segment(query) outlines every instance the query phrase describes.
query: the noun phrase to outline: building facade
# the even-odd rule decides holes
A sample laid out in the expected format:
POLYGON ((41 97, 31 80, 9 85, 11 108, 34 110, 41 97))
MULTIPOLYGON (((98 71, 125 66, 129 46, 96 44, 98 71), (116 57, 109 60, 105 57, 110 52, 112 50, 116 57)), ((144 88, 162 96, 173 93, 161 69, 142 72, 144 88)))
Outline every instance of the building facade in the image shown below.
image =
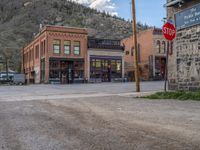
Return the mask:
POLYGON ((87 67, 87 31, 84 29, 71 28, 67 28, 56 26, 45 26, 40 32, 34 39, 31 43, 26 46, 22 51, 23 57, 23 65, 22 67, 27 79, 27 83, 64 83, 83 82, 85 77, 86 77, 88 72, 84 71, 87 67))
POLYGON ((90 62, 88 68, 89 73, 90 71, 90 79, 89 77, 90 82, 107 82, 122 81, 124 77, 124 47, 122 46, 120 46, 120 42, 119 40, 115 40, 95 39, 89 39, 88 42, 88 59, 90 62))
POLYGON ((94 39, 92 40, 88 40, 88 34, 86 29, 76 28, 71 28, 60 26, 45 26, 35 37, 33 41, 23 48, 22 53, 22 72, 26 75, 26 79, 27 83, 52 83, 67 84, 72 83, 95 82, 110 82, 115 80, 115 71, 118 71, 119 75, 119 78, 123 79, 123 66, 122 68, 123 60, 123 53, 124 53, 119 41, 94 39), (114 60, 118 60, 115 62, 116 68, 110 64, 114 63, 114 60), (121 65, 119 67, 118 61, 121 65))
MULTIPOLYGON (((164 38, 162 34, 162 30, 160 29, 152 28, 144 31, 142 31, 137 34, 138 42, 138 53, 139 71, 141 79, 142 80, 163 80, 165 75, 166 59, 167 42, 164 38)), ((124 60, 125 58, 125 73, 129 80, 134 80, 134 52, 135 46, 133 43, 133 38, 131 35, 131 37, 124 39, 121 41, 121 45, 125 45, 125 55, 124 60)))
POLYGON ((177 36, 175 40, 174 39, 173 49, 173 53, 169 58, 169 66, 168 64, 169 72, 168 76, 169 80, 169 89, 172 90, 195 90, 200 88, 200 32, 200 1, 198 0, 167 0, 166 6, 167 10, 167 19, 170 20, 174 21, 177 31, 177 36))

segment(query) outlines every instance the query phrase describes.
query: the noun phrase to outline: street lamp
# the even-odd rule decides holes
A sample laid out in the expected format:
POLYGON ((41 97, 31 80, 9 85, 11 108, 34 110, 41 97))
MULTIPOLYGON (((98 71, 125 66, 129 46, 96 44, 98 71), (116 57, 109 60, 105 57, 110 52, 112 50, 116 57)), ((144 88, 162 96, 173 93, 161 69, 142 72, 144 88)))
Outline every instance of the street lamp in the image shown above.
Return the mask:
POLYGON ((140 92, 140 83, 139 72, 138 57, 138 51, 137 36, 137 32, 136 17, 135 2, 135 0, 132 0, 132 20, 133 36, 133 42, 135 46, 134 57, 135 73, 134 71, 135 75, 136 88, 136 92, 140 92))

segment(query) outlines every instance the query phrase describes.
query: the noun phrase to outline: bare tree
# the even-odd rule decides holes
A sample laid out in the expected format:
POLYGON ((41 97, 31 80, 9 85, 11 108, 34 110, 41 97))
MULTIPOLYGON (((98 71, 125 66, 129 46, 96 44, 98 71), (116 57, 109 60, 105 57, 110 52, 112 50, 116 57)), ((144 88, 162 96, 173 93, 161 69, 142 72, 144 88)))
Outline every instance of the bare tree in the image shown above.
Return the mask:
POLYGON ((8 77, 9 69, 9 62, 13 61, 12 60, 13 55, 13 51, 11 49, 5 48, 7 49, 2 50, 2 57, 1 55, 3 63, 5 64, 6 72, 6 78, 8 82, 9 79, 9 75, 8 77))

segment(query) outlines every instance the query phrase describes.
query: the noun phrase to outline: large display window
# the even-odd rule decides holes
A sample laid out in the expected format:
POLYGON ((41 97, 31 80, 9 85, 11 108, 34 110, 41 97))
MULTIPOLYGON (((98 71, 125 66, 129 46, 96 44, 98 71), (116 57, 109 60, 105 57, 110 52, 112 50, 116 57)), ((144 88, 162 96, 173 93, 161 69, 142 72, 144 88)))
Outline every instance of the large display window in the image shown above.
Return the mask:
POLYGON ((116 79, 122 78, 122 60, 120 59, 104 58, 90 58, 90 79, 93 80, 103 82, 110 82, 116 79))
POLYGON ((77 61, 73 60, 69 61, 63 60, 52 60, 50 61, 49 70, 49 81, 53 83, 59 83, 64 84, 78 82, 83 82, 84 80, 84 62, 82 61, 77 61))

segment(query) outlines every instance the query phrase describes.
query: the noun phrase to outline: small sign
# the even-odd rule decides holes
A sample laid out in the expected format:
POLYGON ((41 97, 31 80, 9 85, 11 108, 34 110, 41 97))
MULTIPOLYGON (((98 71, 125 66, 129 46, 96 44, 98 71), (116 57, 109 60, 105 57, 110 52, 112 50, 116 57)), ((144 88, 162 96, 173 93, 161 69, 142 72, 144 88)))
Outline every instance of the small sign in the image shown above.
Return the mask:
POLYGON ((200 4, 196 5, 193 7, 182 11, 177 13, 175 16, 176 25, 176 29, 179 30, 192 26, 200 24, 200 4))
POLYGON ((174 39, 176 36, 176 29, 174 25, 172 23, 168 22, 163 26, 162 30, 163 34, 166 39, 170 41, 174 40, 174 39))

